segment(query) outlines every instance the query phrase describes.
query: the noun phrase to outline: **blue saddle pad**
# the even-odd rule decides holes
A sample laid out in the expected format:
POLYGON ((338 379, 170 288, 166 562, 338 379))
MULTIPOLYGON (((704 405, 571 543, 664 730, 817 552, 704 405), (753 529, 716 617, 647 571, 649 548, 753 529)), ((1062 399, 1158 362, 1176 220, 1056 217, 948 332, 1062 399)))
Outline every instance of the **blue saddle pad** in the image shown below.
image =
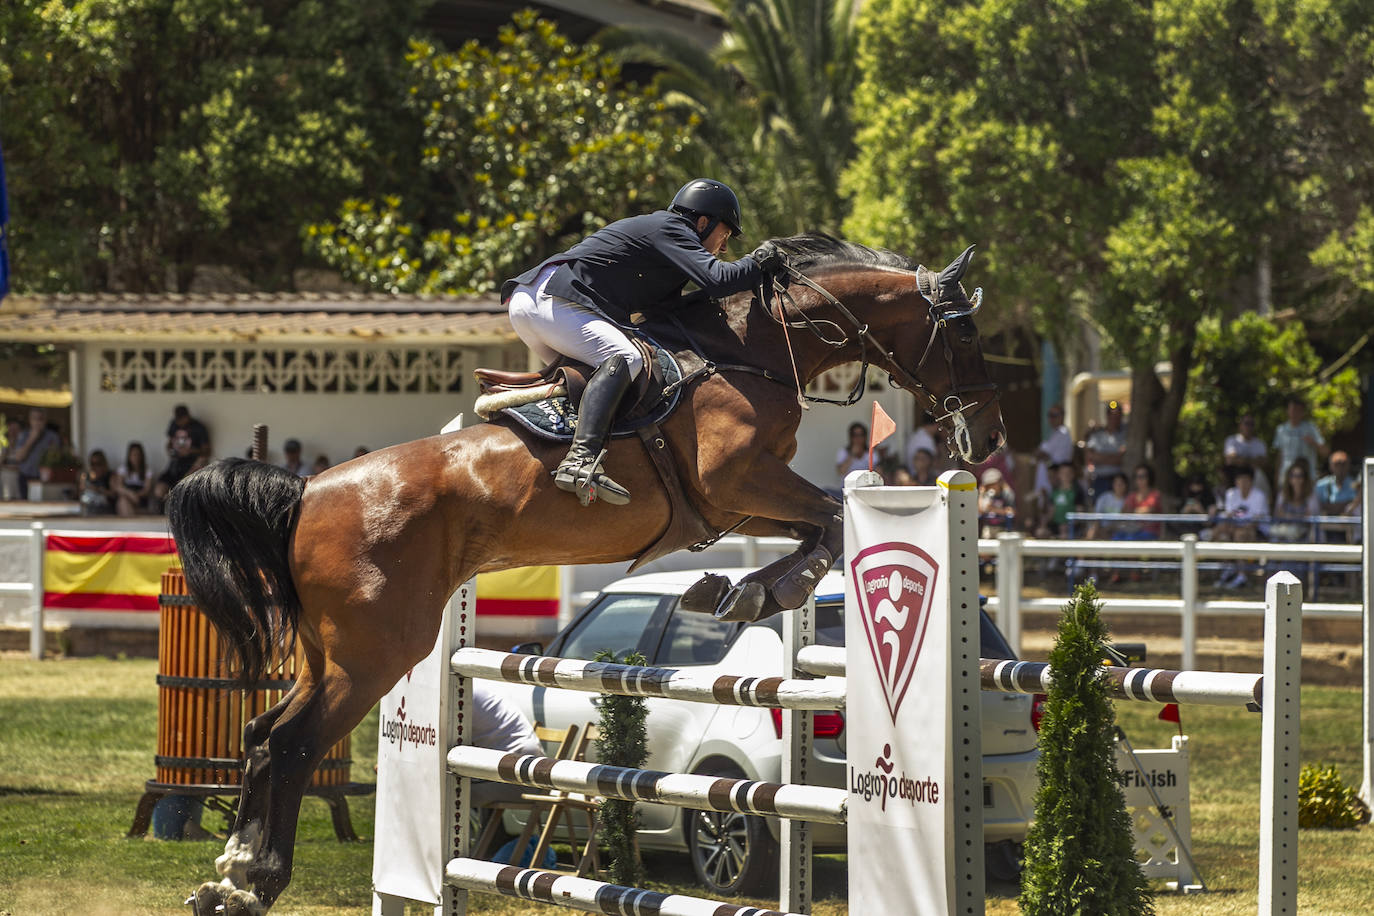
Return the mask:
MULTIPOLYGON (((565 395, 538 400, 521 406, 502 409, 500 414, 508 417, 539 437, 558 441, 571 441, 576 426, 577 412, 565 395)), ((612 430, 612 437, 625 437, 633 434, 641 427, 662 421, 674 410, 681 396, 682 389, 674 386, 683 376, 682 370, 673 354, 665 348, 654 345, 654 358, 660 370, 665 388, 670 386, 671 395, 661 399, 645 413, 635 412, 627 417, 617 418, 612 430)))

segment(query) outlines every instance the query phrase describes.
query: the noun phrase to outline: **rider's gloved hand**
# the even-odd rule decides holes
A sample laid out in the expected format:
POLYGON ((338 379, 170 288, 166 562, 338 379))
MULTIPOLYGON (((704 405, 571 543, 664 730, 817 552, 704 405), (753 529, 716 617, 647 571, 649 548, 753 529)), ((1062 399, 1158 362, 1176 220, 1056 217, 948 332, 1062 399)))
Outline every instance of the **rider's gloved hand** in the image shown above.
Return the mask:
POLYGON ((787 256, 772 241, 764 241, 752 254, 753 259, 764 272, 768 274, 780 273, 787 264, 787 256))

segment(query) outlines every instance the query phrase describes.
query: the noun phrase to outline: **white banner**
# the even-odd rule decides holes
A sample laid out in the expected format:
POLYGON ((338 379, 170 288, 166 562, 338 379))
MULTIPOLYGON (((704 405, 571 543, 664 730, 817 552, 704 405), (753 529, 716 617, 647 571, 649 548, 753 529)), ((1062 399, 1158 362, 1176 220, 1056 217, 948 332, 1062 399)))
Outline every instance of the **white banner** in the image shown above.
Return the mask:
POLYGON ((373 886, 378 893, 439 905, 446 854, 441 821, 448 732, 441 718, 441 690, 450 652, 443 644, 449 627, 442 625, 434 650, 408 673, 382 700, 380 709, 373 886))
MULTIPOLYGON (((966 858, 956 852, 956 810, 970 793, 962 781, 956 782, 951 748, 956 740, 951 692, 956 684, 967 686, 967 651, 961 661, 964 680, 952 662, 951 582, 961 591, 964 611, 971 603, 975 651, 978 643, 976 578, 969 595, 968 563, 950 563, 951 516, 947 478, 954 479, 963 512, 972 475, 946 474, 939 488, 845 488, 845 538, 849 824, 850 911, 864 913, 940 914, 982 912, 981 791, 975 793, 978 836, 977 900, 957 909, 958 890, 968 890, 966 858)), ((966 539, 976 544, 976 516, 968 512, 966 539)), ((973 652, 974 704, 977 708, 977 651, 973 652)), ((968 622, 957 623, 961 639, 967 640, 968 622)), ((982 763, 975 731, 973 755, 982 763)))

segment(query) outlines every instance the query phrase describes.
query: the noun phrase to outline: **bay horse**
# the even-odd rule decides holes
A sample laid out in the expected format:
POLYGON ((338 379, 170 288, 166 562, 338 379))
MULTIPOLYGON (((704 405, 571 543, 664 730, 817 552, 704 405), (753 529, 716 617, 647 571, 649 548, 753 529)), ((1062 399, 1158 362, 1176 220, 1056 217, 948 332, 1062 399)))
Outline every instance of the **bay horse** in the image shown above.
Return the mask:
MULTIPOLYGON (((607 563, 641 557, 669 531, 673 511, 644 441, 613 439, 605 469, 634 494, 629 506, 582 505, 554 486, 552 475, 565 445, 537 438, 509 420, 499 420, 376 451, 303 480, 267 463, 225 458, 186 478, 171 494, 168 515, 191 595, 228 644, 245 685, 258 681, 274 653, 298 639, 306 661, 291 692, 246 726, 243 789, 232 832, 216 865, 224 880, 203 884, 191 901, 198 916, 263 914, 289 884, 302 793, 321 759, 435 643, 445 603, 460 584, 480 572, 537 564, 607 563)), ((662 424, 659 446, 671 452, 690 502, 714 531, 795 538, 795 552, 734 584, 712 575, 691 588, 683 605, 728 619, 751 620, 800 606, 842 548, 842 504, 791 470, 805 384, 832 367, 861 361, 860 387, 870 364, 885 371, 935 415, 964 461, 979 463, 1003 444, 1005 434, 995 385, 989 379, 973 317, 981 303, 981 289, 970 300, 960 285, 972 248, 936 275, 897 254, 817 235, 775 240, 790 259, 791 286, 747 292, 681 312, 677 327, 710 361, 679 354, 691 366, 677 409, 662 424)))

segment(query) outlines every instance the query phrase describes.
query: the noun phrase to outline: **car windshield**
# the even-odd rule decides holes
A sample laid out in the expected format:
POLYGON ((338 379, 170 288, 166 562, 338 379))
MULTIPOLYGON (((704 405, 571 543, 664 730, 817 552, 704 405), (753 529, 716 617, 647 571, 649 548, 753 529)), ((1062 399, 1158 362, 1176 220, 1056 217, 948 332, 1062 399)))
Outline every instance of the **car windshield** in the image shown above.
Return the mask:
POLYGON ((627 654, 640 648, 641 640, 663 598, 659 595, 627 594, 609 594, 602 597, 576 624, 566 637, 558 653, 563 658, 591 660, 604 648, 613 651, 617 659, 623 659, 627 654))

